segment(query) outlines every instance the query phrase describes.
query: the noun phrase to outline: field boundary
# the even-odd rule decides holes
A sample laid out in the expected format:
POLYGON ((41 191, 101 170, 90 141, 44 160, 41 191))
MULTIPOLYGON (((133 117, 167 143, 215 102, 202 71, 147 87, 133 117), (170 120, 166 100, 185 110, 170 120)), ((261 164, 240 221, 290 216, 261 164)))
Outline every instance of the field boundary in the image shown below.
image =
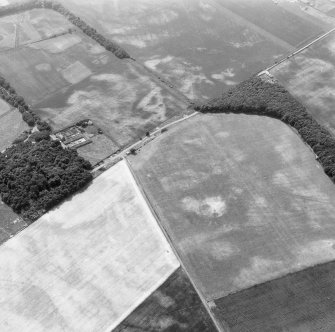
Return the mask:
POLYGON ((121 158, 122 160, 128 154, 134 153, 145 145, 163 134, 165 129, 166 131, 170 127, 175 125, 199 114, 201 112, 195 111, 190 114, 177 119, 162 126, 158 128, 154 131, 150 133, 150 135, 136 141, 136 142, 120 151, 111 155, 103 160, 101 165, 96 166, 92 171, 93 173, 99 171, 99 169, 103 168, 109 165, 109 164, 114 165, 116 160, 121 158))
POLYGON ((227 327, 223 327, 221 323, 217 319, 214 314, 210 309, 209 304, 192 279, 187 270, 178 252, 178 251, 174 245, 172 240, 170 236, 164 227, 161 221, 159 214, 152 205, 150 200, 145 190, 141 184, 141 182, 136 175, 131 166, 127 158, 124 158, 128 167, 129 171, 130 171, 137 186, 143 198, 146 202, 148 207, 151 211, 156 220, 158 225, 162 231, 171 247, 180 264, 195 290, 202 302, 205 308, 213 322, 218 332, 229 332, 229 328, 228 330, 227 327))
POLYGON ((327 265, 335 262, 335 260, 328 260, 330 261, 326 261, 315 264, 311 266, 307 266, 307 267, 295 270, 291 272, 286 273, 282 275, 263 282, 261 282, 252 286, 235 291, 231 292, 224 296, 219 296, 213 297, 213 301, 215 301, 240 293, 248 291, 248 290, 256 288, 262 285, 265 285, 275 281, 277 281, 296 274, 302 273, 308 270, 317 268, 320 266, 327 265))
POLYGON ((286 61, 298 54, 302 52, 309 47, 315 43, 323 39, 333 32, 335 31, 335 28, 332 29, 313 40, 304 46, 303 46, 297 50, 287 56, 279 61, 278 61, 257 74, 257 76, 261 76, 261 75, 265 74, 271 77, 273 77, 272 76, 269 71, 286 61))

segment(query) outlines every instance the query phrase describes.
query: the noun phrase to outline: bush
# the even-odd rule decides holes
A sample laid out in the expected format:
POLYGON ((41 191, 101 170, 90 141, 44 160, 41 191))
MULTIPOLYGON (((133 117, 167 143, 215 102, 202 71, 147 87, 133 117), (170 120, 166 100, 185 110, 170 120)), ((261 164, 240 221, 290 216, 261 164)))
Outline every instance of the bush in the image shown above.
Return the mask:
POLYGON ((50 140, 50 132, 45 130, 41 131, 37 131, 33 133, 30 137, 30 140, 37 142, 39 142, 43 140, 50 140))

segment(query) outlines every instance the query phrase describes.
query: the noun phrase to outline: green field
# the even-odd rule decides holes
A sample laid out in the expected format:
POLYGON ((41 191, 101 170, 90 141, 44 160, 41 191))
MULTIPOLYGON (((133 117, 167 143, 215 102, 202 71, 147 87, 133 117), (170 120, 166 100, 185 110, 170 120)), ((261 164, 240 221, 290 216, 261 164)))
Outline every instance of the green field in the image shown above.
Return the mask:
POLYGON ((335 32, 314 44, 302 52, 272 69, 271 74, 295 97, 302 102, 317 121, 335 134, 335 114, 334 110, 335 98, 335 84, 333 78, 335 74, 335 32))
POLYGON ((225 322, 231 332, 271 332, 276 331, 299 332, 312 332, 316 331, 331 332, 335 331, 335 287, 334 283, 335 275, 335 263, 331 262, 324 264, 315 266, 299 272, 288 275, 231 295, 214 301, 216 306, 214 310, 217 316, 220 320, 225 322))
POLYGON ((167 332, 180 332, 184 331, 201 332, 214 332, 216 330, 207 312, 184 271, 180 268, 172 275, 168 279, 121 323, 113 332, 139 332, 144 331, 167 332))
POLYGON ((290 128, 277 120, 265 117, 229 114, 199 115, 176 126, 150 144, 144 147, 138 155, 130 158, 130 162, 164 227, 173 241, 190 275, 208 299, 216 298, 318 263, 335 259, 335 235, 334 212, 335 187, 323 171, 310 150, 290 128))
POLYGON ((85 1, 77 0, 62 0, 65 5, 124 47, 132 56, 168 79, 181 91, 190 98, 201 98, 212 97, 231 86, 246 79, 252 74, 256 73, 292 51, 296 45, 317 34, 325 28, 323 20, 314 17, 298 6, 289 10, 280 5, 276 5, 270 0, 256 1, 246 0, 242 1, 214 0, 177 0, 169 1, 159 0, 155 1, 137 0, 110 1, 106 0, 85 1), (254 21, 249 12, 256 16, 254 21), (240 10, 243 4, 247 9, 240 10))

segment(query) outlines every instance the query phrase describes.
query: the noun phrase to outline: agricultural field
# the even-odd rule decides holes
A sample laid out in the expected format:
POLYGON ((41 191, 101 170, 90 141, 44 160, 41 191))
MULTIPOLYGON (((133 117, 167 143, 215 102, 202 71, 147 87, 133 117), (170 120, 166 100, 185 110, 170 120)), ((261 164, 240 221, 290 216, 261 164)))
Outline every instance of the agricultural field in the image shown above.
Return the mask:
POLYGON ((4 150, 25 130, 29 129, 28 125, 22 120, 22 116, 18 110, 10 107, 7 103, 0 99, 0 152, 4 150))
POLYGON ((169 276, 179 267, 179 263, 164 236, 140 192, 124 160, 101 175, 87 188, 47 214, 0 247, 0 262, 1 266, 0 287, 1 298, 0 309, 0 331, 6 331, 101 331, 110 331, 128 316, 137 306, 166 281, 169 276))
POLYGON ((101 134, 91 138, 92 142, 88 144, 82 146, 77 149, 79 155, 87 160, 93 165, 108 157, 114 153, 119 149, 114 145, 112 141, 105 136, 106 135, 101 134))
POLYGON ((231 295, 215 301, 215 307, 214 311, 219 319, 226 322, 232 332, 251 332, 296 331, 310 332, 314 331, 333 332, 335 329, 335 287, 334 283, 335 275, 335 262, 328 263, 314 266, 305 270, 288 275, 231 295))
POLYGON ((150 331, 161 332, 166 331, 177 332, 181 331, 204 332, 212 332, 216 331, 214 326, 199 297, 182 268, 179 268, 169 279, 152 294, 117 327, 113 332, 131 332, 150 331))
POLYGON ((0 245, 15 235, 23 229, 28 226, 28 224, 20 218, 17 214, 12 211, 12 209, 5 204, 0 200, 0 245))
POLYGON ((297 45, 327 29, 323 21, 308 14, 299 7, 288 10, 282 6, 276 5, 270 0, 261 1, 195 0, 154 1, 142 0, 137 1, 127 0, 122 1, 94 0, 61 0, 65 5, 98 29, 120 44, 136 59, 167 79, 179 90, 191 99, 204 99, 215 96, 231 86, 244 80, 293 51, 297 45), (252 19, 248 12, 255 14, 256 19, 252 19))
MULTIPOLYGON (((31 28, 41 35, 42 41, 30 43, 13 49, 0 51, 1 73, 27 102, 32 105, 36 112, 42 119, 48 121, 56 131, 72 123, 87 118, 92 119, 119 148, 129 144, 171 117, 179 116, 185 112, 186 104, 183 98, 177 99, 162 86, 157 78, 153 79, 149 73, 143 70, 131 61, 123 61, 115 57, 112 53, 107 51, 81 32, 73 31, 51 39, 46 37, 53 33, 60 33, 59 25, 68 31, 69 27, 68 23, 61 15, 50 10, 35 9, 24 14, 32 19, 31 28)), ((20 14, 15 16, 15 20, 19 19, 20 14)))
POLYGON ((335 95, 335 84, 333 78, 335 74, 335 33, 333 32, 325 38, 317 42, 306 49, 302 52, 273 68, 270 72, 292 95, 302 102, 317 121, 335 134, 335 115, 334 111, 335 95))
POLYGON ((195 283, 209 301, 318 263, 335 259, 335 235, 334 212, 335 187, 325 174, 310 150, 290 128, 277 120, 265 117, 230 114, 199 115, 180 124, 144 147, 138 155, 129 157, 134 171, 185 265, 195 283))

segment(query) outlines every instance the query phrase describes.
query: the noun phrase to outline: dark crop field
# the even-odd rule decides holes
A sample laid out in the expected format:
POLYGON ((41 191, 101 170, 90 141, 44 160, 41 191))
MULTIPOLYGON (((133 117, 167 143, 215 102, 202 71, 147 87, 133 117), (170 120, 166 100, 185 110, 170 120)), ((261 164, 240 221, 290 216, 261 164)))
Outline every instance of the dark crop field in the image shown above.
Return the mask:
POLYGON ((200 299, 182 268, 179 268, 175 273, 170 276, 167 280, 120 324, 113 332, 140 332, 144 331, 161 332, 214 332, 216 330, 209 316, 200 299))
POLYGON ((335 259, 335 208, 333 203, 335 198, 335 186, 324 173, 310 150, 290 128, 277 120, 263 117, 231 114, 199 115, 176 126, 142 149, 138 155, 130 158, 131 164, 162 223, 175 245, 189 273, 207 299, 217 298, 315 264, 335 259))
POLYGON ((332 262, 312 267, 302 271, 287 275, 282 278, 273 280, 217 300, 215 302, 215 307, 214 311, 219 319, 227 324, 232 332, 271 332, 275 331, 296 332, 312 332, 316 331, 329 332, 335 331, 335 263, 332 262))

